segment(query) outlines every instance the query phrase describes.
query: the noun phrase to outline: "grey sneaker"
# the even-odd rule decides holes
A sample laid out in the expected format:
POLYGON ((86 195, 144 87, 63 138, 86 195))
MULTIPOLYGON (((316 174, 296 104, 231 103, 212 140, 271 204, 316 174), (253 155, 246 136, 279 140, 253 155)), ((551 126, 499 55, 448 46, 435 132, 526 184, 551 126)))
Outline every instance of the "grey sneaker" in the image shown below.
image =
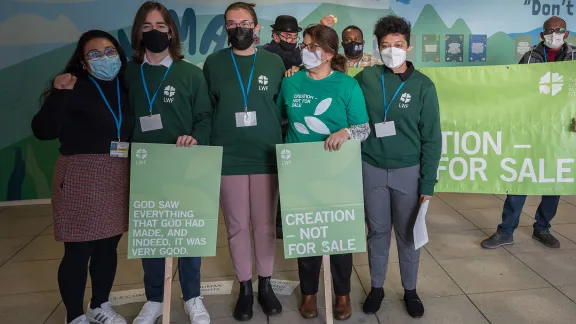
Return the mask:
POLYGON ((546 246, 550 248, 560 248, 560 242, 548 231, 550 230, 543 230, 539 232, 535 229, 533 232, 533 234, 532 238, 542 243, 546 246))
POLYGON ((495 249, 502 246, 514 244, 513 237, 513 235, 503 235, 502 233, 496 232, 489 238, 482 241, 481 244, 482 247, 488 249, 495 249))

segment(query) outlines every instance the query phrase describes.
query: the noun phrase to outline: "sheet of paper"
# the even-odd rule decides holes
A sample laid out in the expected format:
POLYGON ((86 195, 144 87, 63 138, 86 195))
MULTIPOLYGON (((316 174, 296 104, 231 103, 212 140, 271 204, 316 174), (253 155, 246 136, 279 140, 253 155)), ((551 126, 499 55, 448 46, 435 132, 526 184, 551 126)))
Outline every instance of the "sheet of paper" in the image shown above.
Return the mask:
POLYGON ((206 295, 227 295, 231 294, 233 283, 232 279, 228 281, 224 281, 204 282, 201 283, 201 295, 205 296, 206 295))
POLYGON ((419 249, 423 246, 428 243, 429 240, 426 225, 426 216, 429 204, 429 201, 425 201, 420 207, 414 227, 413 231, 415 250, 419 249))
POLYGON ((112 306, 117 306, 135 303, 142 303, 147 301, 144 288, 140 289, 137 289, 121 291, 113 292, 110 293, 109 300, 112 306))
MULTIPOLYGON (((299 284, 299 281, 282 280, 276 279, 272 279, 270 280, 274 293, 280 295, 291 295, 296 288, 299 284)), ((253 289, 257 294, 258 288, 258 281, 254 281, 253 285, 253 289)))

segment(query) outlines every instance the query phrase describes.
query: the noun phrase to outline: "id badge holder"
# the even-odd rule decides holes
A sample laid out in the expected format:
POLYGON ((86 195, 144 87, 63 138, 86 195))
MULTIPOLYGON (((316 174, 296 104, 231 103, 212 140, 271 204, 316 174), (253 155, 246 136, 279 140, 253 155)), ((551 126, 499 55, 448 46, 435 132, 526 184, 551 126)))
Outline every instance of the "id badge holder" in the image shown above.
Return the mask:
POLYGON ((146 132, 156 130, 162 129, 163 127, 160 114, 154 114, 156 115, 152 115, 140 117, 140 121, 141 127, 142 132, 146 132))
POLYGON ((239 112, 235 114, 236 123, 236 127, 246 127, 257 126, 257 121, 256 112, 254 111, 249 111, 245 110, 244 112, 239 112))
POLYGON ((376 137, 379 138, 392 136, 396 135, 396 133, 394 121, 385 121, 382 123, 375 124, 375 129, 376 137))
POLYGON ((130 143, 125 142, 113 141, 112 143, 111 141, 110 151, 110 155, 111 157, 124 158, 128 158, 130 143))

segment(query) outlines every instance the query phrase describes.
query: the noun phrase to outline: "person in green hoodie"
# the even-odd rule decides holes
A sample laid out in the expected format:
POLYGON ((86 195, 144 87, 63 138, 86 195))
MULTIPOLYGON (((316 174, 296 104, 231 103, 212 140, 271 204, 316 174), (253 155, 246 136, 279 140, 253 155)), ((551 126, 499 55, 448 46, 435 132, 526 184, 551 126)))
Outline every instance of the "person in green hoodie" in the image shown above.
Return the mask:
MULTIPOLYGON (((212 108, 206 82, 201 69, 183 60, 178 30, 174 21, 167 8, 158 2, 148 1, 141 6, 135 17, 132 30, 132 38, 133 60, 128 63, 126 74, 130 98, 136 119, 132 138, 133 142, 146 143, 174 144, 181 147, 189 147, 193 145, 207 145, 209 140, 212 108)), ((192 324, 210 324, 210 318, 200 295, 200 277, 201 257, 196 257, 178 258, 178 268, 186 312, 192 324)), ((153 324, 162 315, 165 259, 142 259, 144 271, 144 283, 147 300, 133 324, 153 324)))
POLYGON ((210 144, 223 147, 223 161, 221 187, 221 203, 227 230, 230 251, 237 278, 240 283, 240 292, 233 314, 235 319, 242 321, 250 320, 253 315, 252 264, 251 226, 253 231, 255 262, 258 279, 258 301, 267 316, 278 315, 283 309, 274 293, 270 281, 273 270, 276 247, 275 224, 278 195, 278 184, 275 145, 282 142, 280 111, 275 103, 285 69, 280 57, 265 50, 255 50, 254 38, 261 28, 252 5, 242 2, 235 2, 225 10, 225 25, 231 47, 215 52, 207 58, 203 67, 214 109, 210 144))
POLYGON ((410 48, 411 25, 405 19, 394 16, 385 16, 377 22, 374 32, 379 44, 379 48, 384 66, 380 65, 365 68, 356 77, 364 93, 372 131, 362 148, 364 197, 368 228, 368 249, 372 289, 363 306, 364 313, 372 314, 378 311, 384 296, 383 285, 387 272, 392 226, 395 230, 402 284, 405 290, 404 300, 408 313, 413 317, 423 317, 424 308, 416 290, 420 251, 414 249, 413 229, 420 204, 433 196, 442 145, 438 100, 435 86, 430 79, 415 69, 412 63, 405 60, 410 48))

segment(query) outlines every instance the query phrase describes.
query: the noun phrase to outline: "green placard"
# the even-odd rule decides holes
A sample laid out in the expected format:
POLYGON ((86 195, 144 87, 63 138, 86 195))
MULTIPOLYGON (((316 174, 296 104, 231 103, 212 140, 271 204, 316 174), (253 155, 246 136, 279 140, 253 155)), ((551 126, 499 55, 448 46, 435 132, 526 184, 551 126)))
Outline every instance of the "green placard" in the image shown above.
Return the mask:
POLYGON ((576 62, 556 62, 558 63, 501 66, 445 68, 429 68, 420 70, 436 84, 441 112, 441 124, 443 135, 443 147, 439 170, 439 182, 435 190, 446 192, 467 192, 496 194, 563 195, 576 194, 576 133, 571 131, 572 118, 576 117, 576 62))
POLYGON ((131 156, 130 209, 129 225, 128 258, 188 257, 215 256, 217 233, 222 155, 222 147, 195 146, 190 148, 177 147, 173 145, 132 143, 131 156))
POLYGON ((349 139, 338 152, 325 152, 323 142, 276 145, 280 189, 284 242, 284 257, 289 258, 361 252, 366 250, 365 218, 364 213, 360 143, 349 139))

